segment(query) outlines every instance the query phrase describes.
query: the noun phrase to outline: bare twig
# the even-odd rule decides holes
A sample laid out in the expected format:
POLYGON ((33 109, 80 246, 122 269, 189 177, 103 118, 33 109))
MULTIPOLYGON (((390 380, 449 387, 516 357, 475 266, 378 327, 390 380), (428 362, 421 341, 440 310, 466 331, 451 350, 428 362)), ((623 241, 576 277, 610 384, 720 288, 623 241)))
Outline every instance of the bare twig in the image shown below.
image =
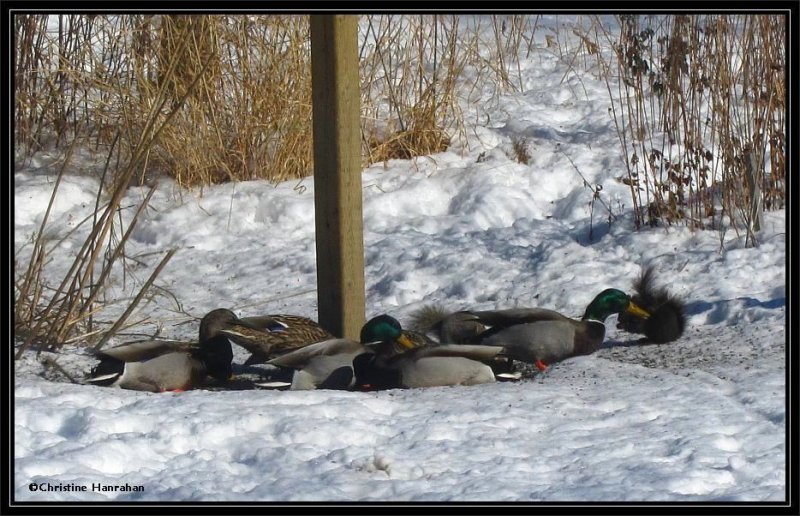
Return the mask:
POLYGON ((115 333, 123 324, 127 318, 138 304, 160 272, 166 265, 175 253, 176 249, 171 249, 166 255, 159 264, 145 283, 140 291, 123 314, 105 334, 103 338, 94 346, 94 350, 99 350, 115 333))

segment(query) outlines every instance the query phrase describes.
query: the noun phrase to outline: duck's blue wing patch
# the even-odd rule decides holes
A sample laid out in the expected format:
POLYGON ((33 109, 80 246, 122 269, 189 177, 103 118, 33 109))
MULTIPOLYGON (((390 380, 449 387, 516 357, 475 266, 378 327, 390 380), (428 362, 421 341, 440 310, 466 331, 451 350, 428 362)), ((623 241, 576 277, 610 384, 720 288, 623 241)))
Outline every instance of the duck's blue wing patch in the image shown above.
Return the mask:
POLYGON ((267 326, 266 330, 272 333, 284 332, 288 329, 288 325, 284 323, 278 321, 274 321, 267 326))

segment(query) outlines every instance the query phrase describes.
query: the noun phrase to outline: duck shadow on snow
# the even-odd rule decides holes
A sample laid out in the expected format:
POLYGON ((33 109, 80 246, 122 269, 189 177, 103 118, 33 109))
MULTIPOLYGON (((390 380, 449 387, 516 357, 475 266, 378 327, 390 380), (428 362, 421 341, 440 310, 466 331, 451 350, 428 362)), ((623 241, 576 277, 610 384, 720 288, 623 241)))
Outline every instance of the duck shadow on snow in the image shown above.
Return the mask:
POLYGON ((690 302, 685 305, 685 312, 687 316, 695 316, 703 314, 707 314, 707 324, 714 324, 722 322, 727 318, 731 311, 745 309, 759 308, 773 310, 785 307, 786 303, 786 299, 784 295, 767 301, 762 301, 756 298, 750 297, 742 297, 714 302, 700 301, 690 302))
POLYGON ((603 342, 599 349, 621 348, 646 346, 655 345, 659 345, 651 341, 645 337, 638 337, 631 334, 631 338, 626 340, 611 340, 603 342))
POLYGON ((270 382, 282 382, 291 383, 294 371, 290 369, 279 368, 262 364, 256 365, 246 365, 233 363, 232 366, 234 378, 225 382, 221 382, 210 378, 204 388, 208 390, 249 390, 260 389, 259 383, 270 382))

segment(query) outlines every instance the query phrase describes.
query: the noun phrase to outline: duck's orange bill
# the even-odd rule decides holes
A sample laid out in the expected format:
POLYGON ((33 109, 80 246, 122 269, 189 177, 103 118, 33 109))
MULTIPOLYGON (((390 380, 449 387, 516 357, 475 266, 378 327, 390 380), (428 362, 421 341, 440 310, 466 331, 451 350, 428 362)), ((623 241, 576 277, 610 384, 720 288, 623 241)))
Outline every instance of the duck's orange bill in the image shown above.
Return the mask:
POLYGON ((401 334, 396 340, 399 343, 408 350, 414 349, 416 347, 414 343, 406 336, 401 334))
POLYGON ((646 319, 650 317, 649 311, 648 312, 631 301, 628 306, 626 310, 629 313, 637 316, 641 318, 646 319))

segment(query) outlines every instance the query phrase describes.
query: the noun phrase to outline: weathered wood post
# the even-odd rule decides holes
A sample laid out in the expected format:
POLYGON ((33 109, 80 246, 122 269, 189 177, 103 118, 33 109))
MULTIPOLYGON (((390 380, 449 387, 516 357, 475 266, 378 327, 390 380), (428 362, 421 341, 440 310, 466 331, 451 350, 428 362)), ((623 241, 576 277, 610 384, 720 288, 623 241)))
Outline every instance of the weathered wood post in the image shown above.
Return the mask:
POLYGON ((310 15, 312 82, 316 248, 318 307, 320 324, 335 335, 358 340, 365 313, 361 164, 360 153, 360 95, 357 35, 357 17, 353 15, 310 15))

